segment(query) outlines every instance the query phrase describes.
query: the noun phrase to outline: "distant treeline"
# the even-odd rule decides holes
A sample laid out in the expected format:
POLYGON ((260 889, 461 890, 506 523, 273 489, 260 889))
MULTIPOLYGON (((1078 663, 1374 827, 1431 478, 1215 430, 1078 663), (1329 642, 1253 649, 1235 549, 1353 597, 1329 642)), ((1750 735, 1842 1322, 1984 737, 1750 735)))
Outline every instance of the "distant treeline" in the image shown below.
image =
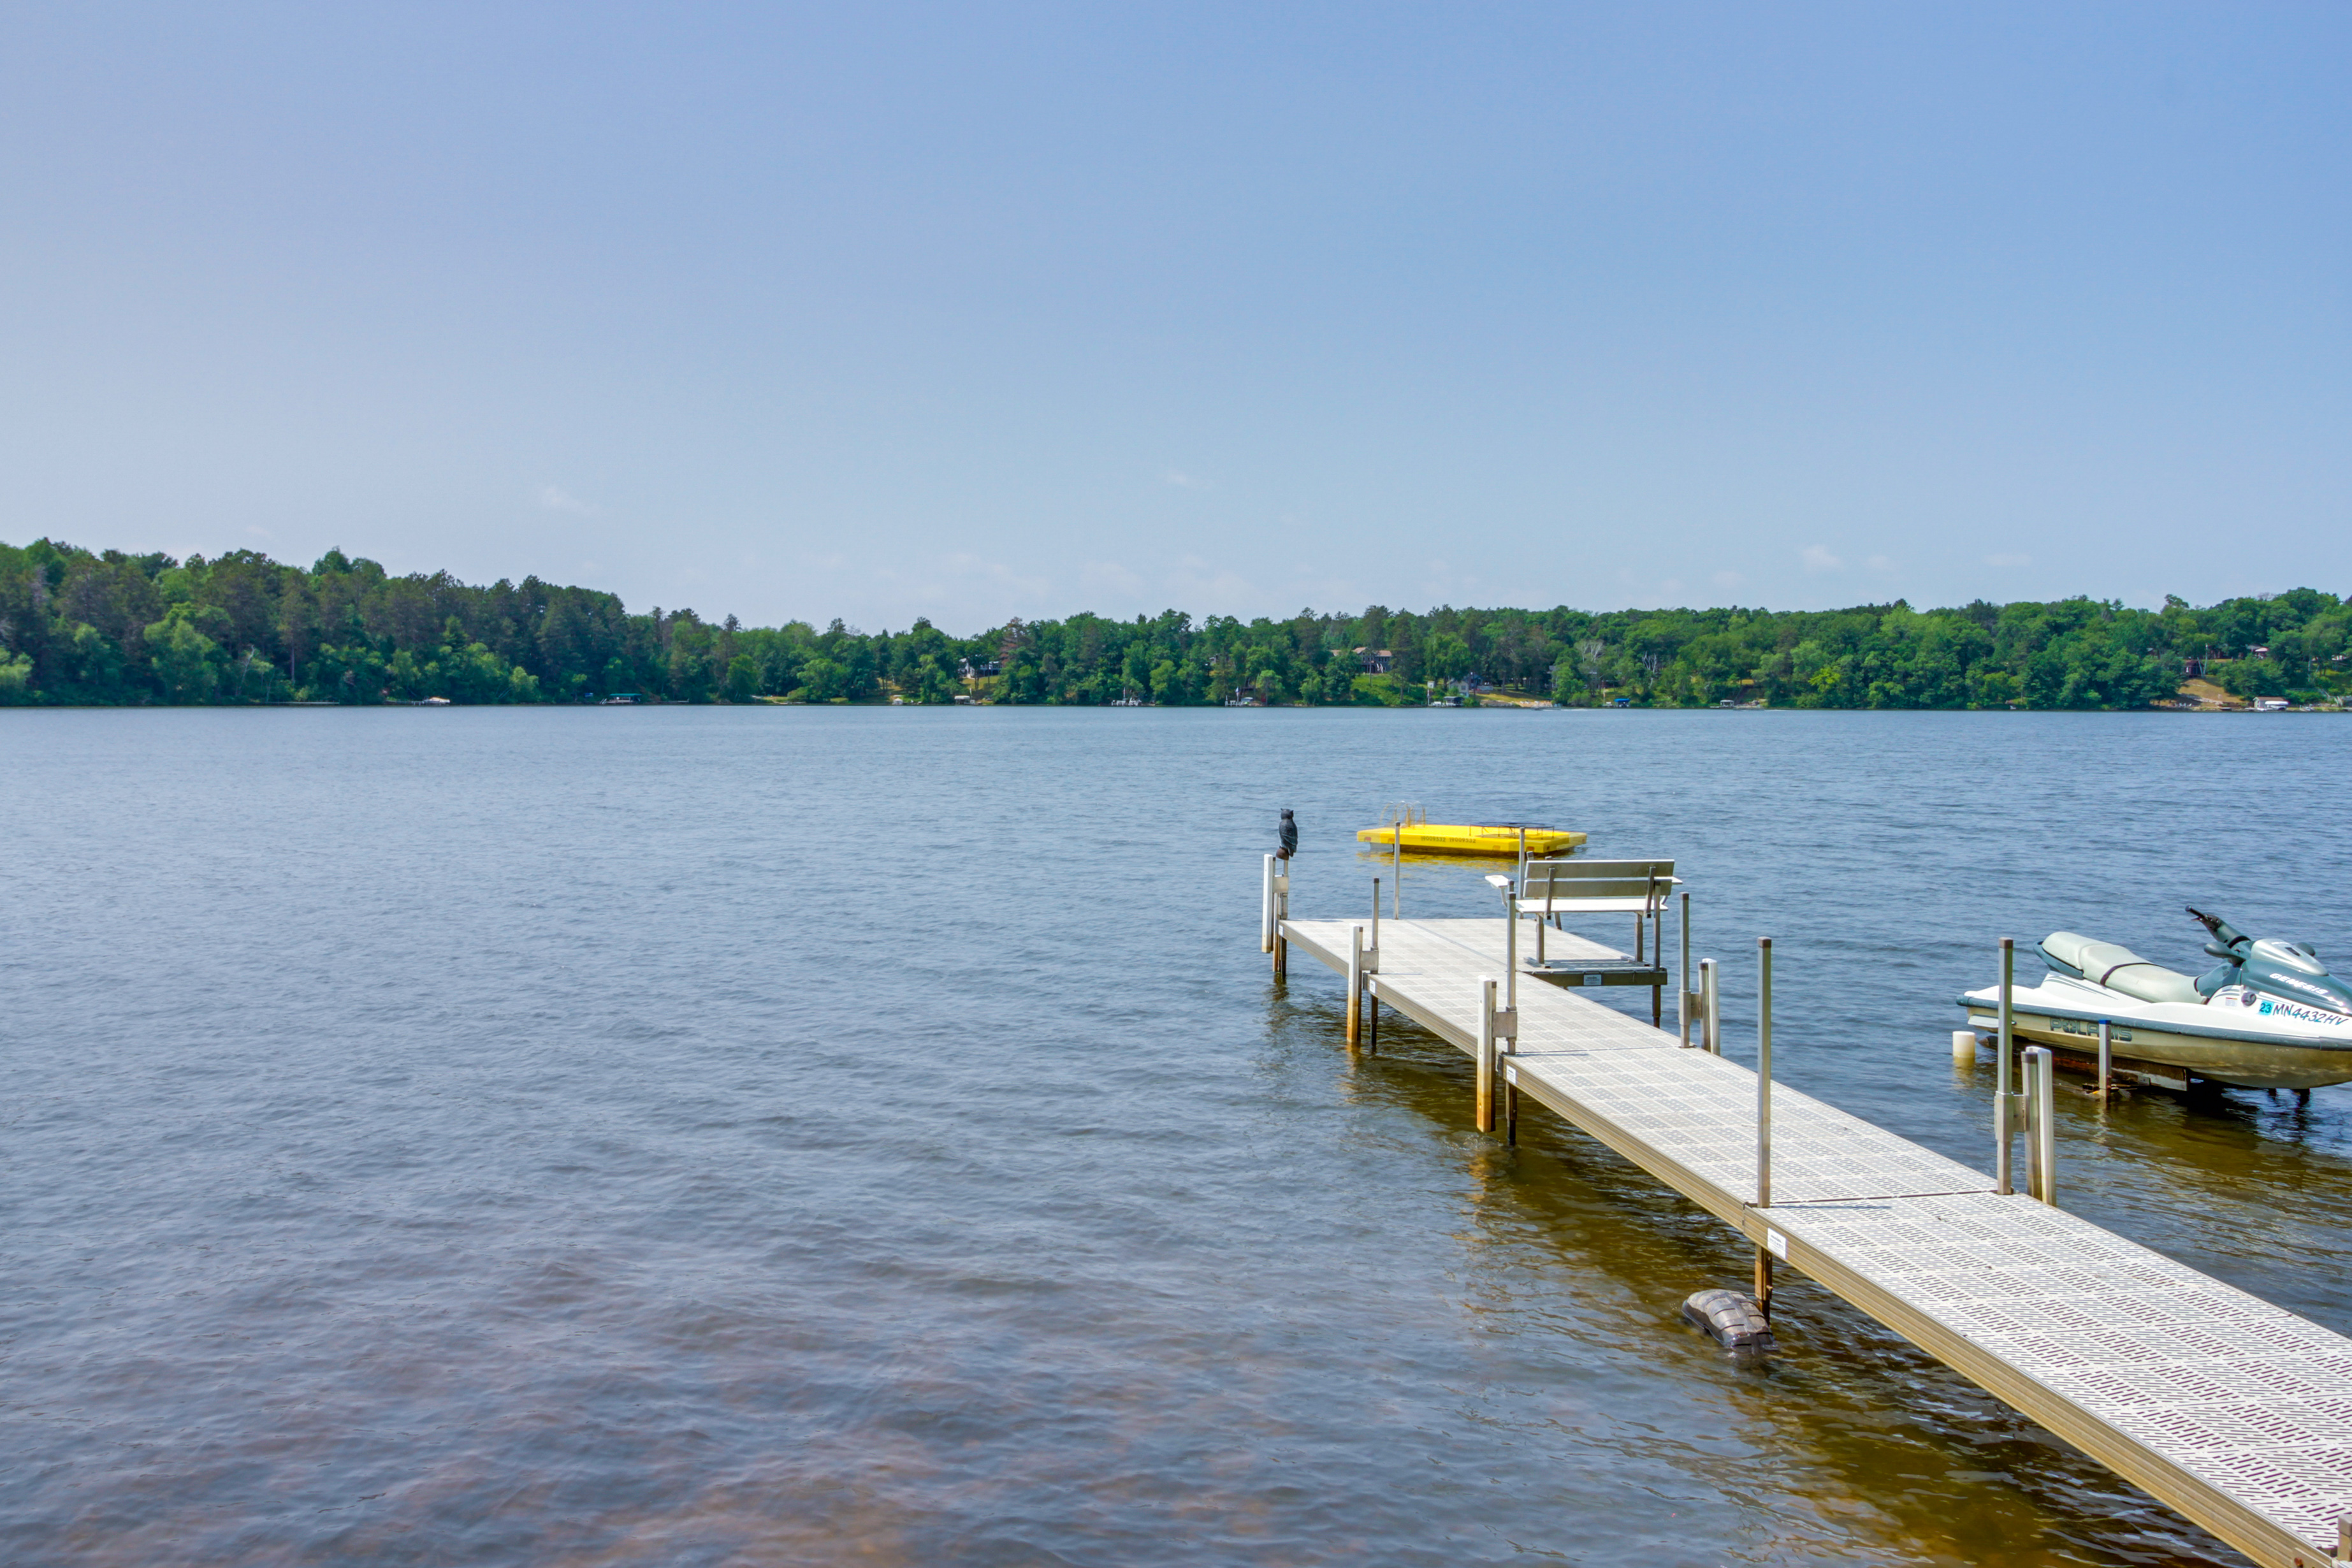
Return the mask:
POLYGON ((1579 705, 1706 706, 1728 700, 1793 707, 2127 709, 2168 700, 2195 673, 2232 693, 2315 700, 2347 690, 2347 601, 2309 588, 2196 607, 2175 596, 2155 612, 2085 598, 1916 611, 1902 602, 1835 611, 1466 609, 1195 620, 1177 610, 1129 622, 1091 616, 1007 625, 959 639, 919 619, 903 633, 709 623, 686 609, 630 615, 614 595, 536 579, 472 587, 441 573, 393 577, 375 563, 331 551, 307 571, 243 550, 212 559, 89 551, 43 539, 23 548, 0 544, 0 703, 121 705, 325 701, 582 702, 623 693, 655 701, 851 701, 1213 704, 1238 698, 1278 703, 1400 705, 1441 689, 1519 693, 1579 705))

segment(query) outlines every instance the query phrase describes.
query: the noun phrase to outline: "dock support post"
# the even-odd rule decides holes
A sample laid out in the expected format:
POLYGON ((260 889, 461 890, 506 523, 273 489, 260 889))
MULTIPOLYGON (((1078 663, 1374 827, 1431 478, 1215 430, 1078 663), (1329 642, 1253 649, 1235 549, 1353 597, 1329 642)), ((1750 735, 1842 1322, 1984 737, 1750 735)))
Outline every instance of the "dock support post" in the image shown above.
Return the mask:
POLYGON ((1475 1124, 1480 1131, 1491 1132, 1495 1126, 1493 1085, 1496 1075, 1496 1037, 1497 981, 1492 977, 1480 978, 1481 999, 1475 1060, 1475 1124))
POLYGON ((2023 1051, 2029 1184, 2030 1195, 2045 1204, 2054 1205, 2054 1109, 2053 1055, 2047 1047, 2032 1047, 2023 1051))
POLYGON ((1274 978, 1286 981, 1287 940, 1283 929, 1288 911, 1289 874, 1286 859, 1275 878, 1274 895, 1274 925, 1272 943, 1272 963, 1274 978))
POLYGON ((1264 873, 1262 900, 1262 952, 1272 952, 1276 931, 1275 900, 1276 856, 1270 853, 1264 856, 1264 873))
POLYGON ((2112 1084, 2112 1021, 2104 1019, 2099 1023, 2097 1095, 2104 1100, 2110 1095, 2112 1084))
MULTIPOLYGON (((1771 1084, 1772 945, 1769 937, 1759 938, 1759 981, 1757 1081, 1758 1085, 1757 1208, 1768 1211, 1771 1205, 1771 1084)), ((1760 1311, 1769 1319, 1770 1311, 1771 1279, 1770 1255, 1763 1246, 1757 1247, 1755 1258, 1756 1294, 1760 1311)))
POLYGON ((1701 1003, 1702 1047, 1711 1054, 1721 1055, 1721 1034, 1719 974, 1717 961, 1704 958, 1699 963, 1701 1003))
POLYGON ((1694 998, 1691 989, 1691 942, 1689 921, 1689 894, 1685 892, 1680 895, 1678 928, 1680 942, 1680 960, 1677 982, 1677 1012, 1681 1047, 1689 1048, 1692 1044, 1692 1017, 1694 998))
POLYGON ((1403 809, 1401 805, 1396 827, 1392 869, 1394 883, 1392 890, 1392 917, 1401 921, 1402 877, 1402 836, 1403 824, 1403 809))
POLYGON ((1360 922, 1350 926, 1346 1024, 1346 1043, 1352 1048, 1360 1043, 1364 976, 1364 928, 1360 922))
POLYGON ((2012 1113, 2011 1058, 2014 939, 2004 937, 2000 940, 2000 967, 1998 1036, 1996 1043, 1995 1130, 1996 1135, 1995 1191, 2005 1196, 2014 1192, 2011 1170, 2012 1113))
MULTIPOLYGON (((1516 1055, 1519 1013, 1517 1005, 1517 951, 1518 917, 1515 909, 1509 909, 1510 896, 1506 899, 1509 915, 1507 945, 1507 977, 1504 1009, 1500 1018, 1491 1021, 1487 1031, 1491 1038, 1499 1035, 1501 1043, 1493 1049, 1492 1075, 1503 1100, 1507 1143, 1516 1145, 1517 1097, 1517 1086, 1505 1083, 1500 1055, 1516 1055)), ((1510 897, 1515 897, 1520 884, 1515 884, 1510 897)))
POLYGON ((1517 943, 1519 919, 1513 903, 1516 889, 1506 891, 1507 937, 1507 976, 1504 1007, 1515 1019, 1517 1013, 1517 981, 1518 970, 1517 943))
POLYGON ((1772 1080, 1771 1034, 1771 938, 1758 939, 1759 963, 1757 1088, 1758 1096, 1757 1205, 1761 1209, 1771 1205, 1771 1090, 1772 1080))

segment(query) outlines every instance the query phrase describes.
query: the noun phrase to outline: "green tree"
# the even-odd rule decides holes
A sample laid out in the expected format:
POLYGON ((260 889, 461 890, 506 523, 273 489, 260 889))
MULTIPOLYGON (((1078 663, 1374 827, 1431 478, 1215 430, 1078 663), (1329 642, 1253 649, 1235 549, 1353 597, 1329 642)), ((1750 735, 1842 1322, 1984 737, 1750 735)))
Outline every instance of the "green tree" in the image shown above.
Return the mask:
POLYGON ((911 695, 914 700, 925 704, 950 704, 954 695, 954 680, 937 655, 927 653, 921 657, 913 674, 911 695))
POLYGON ((813 702, 826 702, 846 699, 850 673, 846 668, 820 654, 807 660, 801 669, 803 688, 806 700, 813 702))
POLYGON ((1448 632, 1436 632, 1423 642, 1421 653, 1423 672, 1429 680, 1439 682, 1454 681, 1471 673, 1473 667, 1472 649, 1462 637, 1448 632))
POLYGON ((151 652, 151 660, 165 701, 175 704, 205 703, 213 700, 220 681, 221 649, 218 644, 195 628, 176 605, 173 614, 144 629, 145 641, 151 652))

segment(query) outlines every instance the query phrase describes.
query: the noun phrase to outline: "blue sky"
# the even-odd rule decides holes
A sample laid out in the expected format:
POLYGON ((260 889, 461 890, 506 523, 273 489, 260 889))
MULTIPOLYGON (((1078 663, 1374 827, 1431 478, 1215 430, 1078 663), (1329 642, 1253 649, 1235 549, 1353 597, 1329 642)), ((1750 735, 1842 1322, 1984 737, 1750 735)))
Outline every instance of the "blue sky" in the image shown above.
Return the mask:
POLYGON ((1015 614, 1261 613, 1388 605, 1937 603, 2084 594, 2145 603, 2309 585, 2352 592, 2351 9, 2341 5, 1365 6, 8 6, 0 28, 0 537, 212 552, 248 545, 304 564, 329 546, 479 581, 533 573, 709 614, 973 630, 1015 614))

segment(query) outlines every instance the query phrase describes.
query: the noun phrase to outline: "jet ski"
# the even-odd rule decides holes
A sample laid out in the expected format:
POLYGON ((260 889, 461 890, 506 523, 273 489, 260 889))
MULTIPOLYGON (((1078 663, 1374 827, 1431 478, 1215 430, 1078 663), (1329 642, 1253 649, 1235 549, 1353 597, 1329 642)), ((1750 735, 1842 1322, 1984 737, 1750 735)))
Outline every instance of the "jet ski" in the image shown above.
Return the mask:
MULTIPOLYGON (((2189 911, 2210 933, 2203 951, 2220 963, 2197 978, 2149 963, 2124 947, 2066 931, 2053 932, 2037 948, 2051 972, 2038 986, 2012 988, 2012 1026, 2016 1036, 2078 1058, 2095 1056, 2100 1023, 2110 1024, 2111 1058, 2119 1075, 2185 1089, 2190 1076, 2251 1088, 2300 1089, 2352 1081, 2352 988, 2331 974, 2308 943, 2247 937, 2221 919, 2190 908, 2189 911)), ((1960 995, 1971 1026, 1997 1029, 2000 994, 1997 985, 1960 995)))

